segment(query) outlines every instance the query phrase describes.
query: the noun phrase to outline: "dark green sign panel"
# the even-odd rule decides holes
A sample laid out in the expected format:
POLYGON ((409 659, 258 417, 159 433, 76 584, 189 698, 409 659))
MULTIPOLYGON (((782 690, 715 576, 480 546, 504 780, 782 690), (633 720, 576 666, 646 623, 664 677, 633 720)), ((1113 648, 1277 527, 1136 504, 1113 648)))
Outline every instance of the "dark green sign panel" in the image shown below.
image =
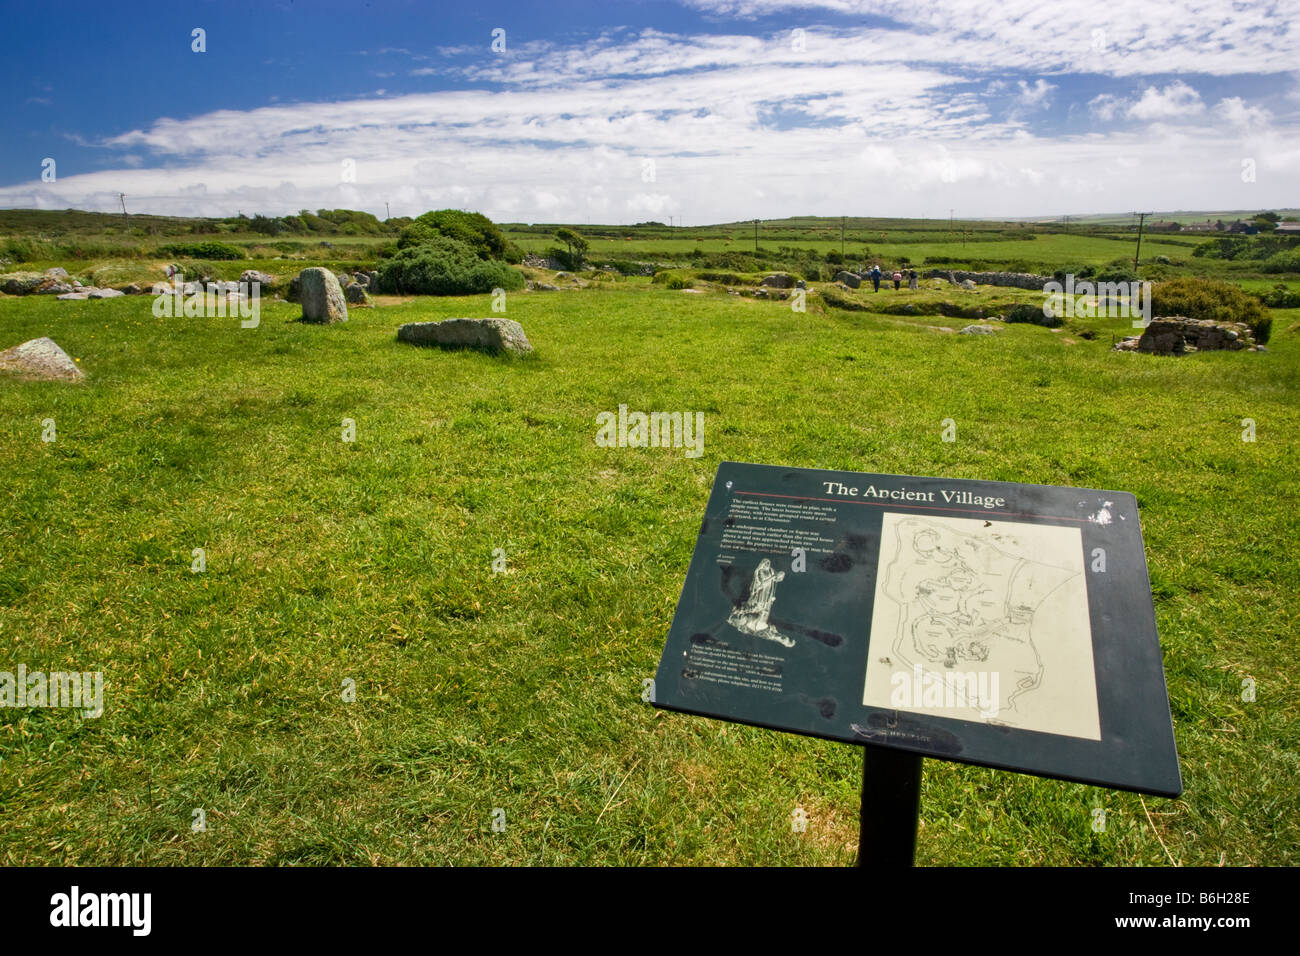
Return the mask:
POLYGON ((1136 503, 1129 493, 1007 483, 838 472, 724 462, 720 466, 655 681, 654 703, 663 708, 826 738, 897 748, 933 757, 1159 795, 1178 796, 1182 787, 1136 503))

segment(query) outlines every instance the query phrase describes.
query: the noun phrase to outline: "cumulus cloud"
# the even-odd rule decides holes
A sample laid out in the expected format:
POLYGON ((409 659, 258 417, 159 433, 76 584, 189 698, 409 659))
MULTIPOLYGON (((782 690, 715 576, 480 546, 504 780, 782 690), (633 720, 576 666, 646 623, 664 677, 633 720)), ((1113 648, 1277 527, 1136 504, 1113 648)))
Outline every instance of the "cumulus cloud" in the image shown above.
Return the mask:
POLYGON ((1199 94, 1191 87, 1179 79, 1160 89, 1154 86, 1146 88, 1139 100, 1128 107, 1127 114, 1133 118, 1143 120, 1159 120, 1197 115, 1205 110, 1205 105, 1199 94))

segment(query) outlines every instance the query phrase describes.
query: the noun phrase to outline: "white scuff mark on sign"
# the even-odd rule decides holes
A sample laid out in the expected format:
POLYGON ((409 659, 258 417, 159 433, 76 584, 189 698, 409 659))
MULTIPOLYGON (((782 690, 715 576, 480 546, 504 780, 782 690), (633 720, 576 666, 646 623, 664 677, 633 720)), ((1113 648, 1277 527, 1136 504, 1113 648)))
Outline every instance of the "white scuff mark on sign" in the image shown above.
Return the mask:
POLYGON ((1113 521, 1110 509, 1114 506, 1112 501, 1105 501, 1103 505, 1095 514, 1089 515, 1088 521, 1101 525, 1108 525, 1113 521))

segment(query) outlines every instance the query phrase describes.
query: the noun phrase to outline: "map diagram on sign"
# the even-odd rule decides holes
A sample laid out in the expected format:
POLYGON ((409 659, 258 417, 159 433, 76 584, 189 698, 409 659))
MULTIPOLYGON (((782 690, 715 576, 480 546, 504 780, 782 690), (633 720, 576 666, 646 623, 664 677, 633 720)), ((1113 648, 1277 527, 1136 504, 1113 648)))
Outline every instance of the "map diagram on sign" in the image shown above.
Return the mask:
POLYGON ((888 512, 883 515, 875 600, 863 701, 865 705, 1099 740, 1100 732, 1081 532, 1076 528, 1002 521, 926 516, 888 512))

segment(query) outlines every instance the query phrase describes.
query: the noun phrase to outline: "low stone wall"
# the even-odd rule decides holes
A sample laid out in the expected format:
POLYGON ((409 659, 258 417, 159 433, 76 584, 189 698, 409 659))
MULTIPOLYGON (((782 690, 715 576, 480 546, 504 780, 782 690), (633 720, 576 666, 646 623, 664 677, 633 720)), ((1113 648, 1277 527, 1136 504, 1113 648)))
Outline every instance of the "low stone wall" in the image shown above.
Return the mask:
POLYGON ((1222 350, 1257 350, 1250 328, 1243 323, 1217 323, 1213 321, 1175 316, 1153 318, 1140 336, 1127 338, 1114 346, 1116 351, 1135 351, 1160 355, 1180 355, 1199 351, 1222 350))
POLYGON ((1000 272, 974 272, 958 270, 931 269, 922 274, 922 278, 944 278, 955 284, 968 280, 977 284, 1010 287, 1036 291, 1042 291, 1044 285, 1052 280, 1052 276, 1041 276, 1032 274, 1000 272))

